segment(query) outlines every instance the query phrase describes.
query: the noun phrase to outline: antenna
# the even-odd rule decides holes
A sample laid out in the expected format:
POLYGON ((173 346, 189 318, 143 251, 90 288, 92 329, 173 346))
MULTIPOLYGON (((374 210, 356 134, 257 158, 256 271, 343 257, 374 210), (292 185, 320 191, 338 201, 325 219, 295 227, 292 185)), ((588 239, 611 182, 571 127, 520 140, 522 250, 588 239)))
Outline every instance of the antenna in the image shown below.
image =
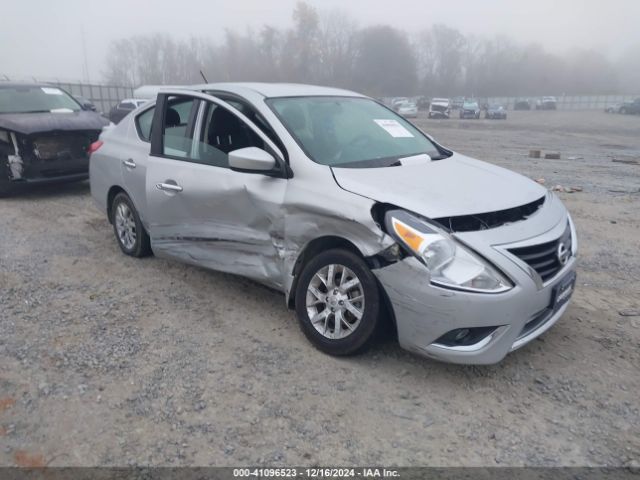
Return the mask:
POLYGON ((200 70, 200 74, 202 77, 205 83, 209 83, 202 70, 200 70))

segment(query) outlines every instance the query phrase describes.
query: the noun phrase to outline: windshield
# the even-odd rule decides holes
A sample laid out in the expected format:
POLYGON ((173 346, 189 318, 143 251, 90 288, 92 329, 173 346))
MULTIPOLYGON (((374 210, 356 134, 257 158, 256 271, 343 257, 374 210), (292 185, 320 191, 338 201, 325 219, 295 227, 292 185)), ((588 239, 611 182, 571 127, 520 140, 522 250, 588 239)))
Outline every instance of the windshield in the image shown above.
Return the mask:
POLYGON ((381 167, 396 164, 400 158, 421 154, 428 154, 433 160, 445 157, 427 137, 403 118, 392 111, 374 101, 364 98, 338 97, 291 97, 266 100, 268 104, 273 108, 287 129, 311 159, 317 163, 325 165, 343 167, 381 167))
POLYGON ((35 113, 57 111, 81 111, 79 103, 63 91, 55 87, 39 86, 11 86, 9 87, 0 87, 0 113, 35 113))
POLYGON ((478 106, 479 105, 475 102, 465 102, 463 106, 466 110, 466 108, 472 109, 470 108, 477 108, 478 106))

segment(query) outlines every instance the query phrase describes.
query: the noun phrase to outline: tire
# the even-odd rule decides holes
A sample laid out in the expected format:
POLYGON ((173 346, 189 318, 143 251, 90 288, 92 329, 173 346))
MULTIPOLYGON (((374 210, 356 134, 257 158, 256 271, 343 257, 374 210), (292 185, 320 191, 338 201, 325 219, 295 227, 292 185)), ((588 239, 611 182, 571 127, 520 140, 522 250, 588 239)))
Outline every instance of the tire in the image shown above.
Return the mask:
POLYGON ((150 239, 129 196, 122 192, 116 195, 112 201, 111 210, 112 222, 115 236, 118 244, 123 253, 130 256, 140 258, 151 254, 150 239))
POLYGON ((316 348, 325 353, 336 356, 344 356, 357 354, 367 348, 374 338, 380 324, 381 296, 376 278, 362 259, 353 253, 342 249, 333 249, 318 254, 306 264, 300 274, 295 297, 295 308, 300 327, 307 338, 316 348), (333 281, 328 280, 330 267, 333 267, 333 281), (360 313, 360 319, 355 316, 354 311, 360 313), (355 282, 360 282, 356 285, 348 287, 355 282), (336 323, 338 316, 343 319, 336 323), (346 290, 339 285, 347 285, 346 290), (347 326, 352 325, 353 330, 347 326))

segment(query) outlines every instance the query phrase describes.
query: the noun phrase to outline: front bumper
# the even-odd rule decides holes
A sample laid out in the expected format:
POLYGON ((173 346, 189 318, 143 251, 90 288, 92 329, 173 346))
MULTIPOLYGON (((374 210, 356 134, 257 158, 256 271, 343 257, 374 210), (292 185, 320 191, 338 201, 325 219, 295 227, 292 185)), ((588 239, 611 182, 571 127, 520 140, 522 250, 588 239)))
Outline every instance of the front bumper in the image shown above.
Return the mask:
POLYGON ((545 219, 540 217, 545 215, 544 211, 521 223, 484 232, 473 232, 464 239, 475 236, 488 236, 485 246, 480 242, 470 242, 479 253, 496 265, 513 280, 515 287, 506 292, 495 294, 472 293, 447 289, 432 285, 429 281, 427 270, 416 258, 410 257, 383 268, 373 270, 389 298, 395 317, 399 343, 404 348, 424 356, 447 362, 466 364, 491 364, 499 362, 511 351, 523 346, 551 328, 565 312, 568 302, 554 310, 550 308, 555 287, 575 271, 576 261, 574 255, 555 277, 543 283, 515 258, 511 258, 504 247, 494 242, 504 233, 508 243, 514 243, 530 221, 532 229, 544 222, 556 224, 542 235, 524 237, 531 245, 559 234, 566 226, 566 211, 559 220, 547 207, 545 219), (490 326, 490 333, 470 346, 448 346, 437 343, 442 336, 456 329, 475 329, 490 326))

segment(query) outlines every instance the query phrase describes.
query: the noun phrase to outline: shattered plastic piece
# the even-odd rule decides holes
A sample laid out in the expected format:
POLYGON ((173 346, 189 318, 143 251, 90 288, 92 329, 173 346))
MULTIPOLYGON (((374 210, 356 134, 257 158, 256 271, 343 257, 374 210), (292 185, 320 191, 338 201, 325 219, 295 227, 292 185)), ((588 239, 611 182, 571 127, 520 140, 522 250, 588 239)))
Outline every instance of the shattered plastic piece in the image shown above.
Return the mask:
POLYGON ((560 153, 558 152, 549 152, 544 155, 545 160, 546 159, 560 159, 561 157, 560 153))
POLYGON ((530 150, 529 153, 529 157, 532 158, 540 158, 541 156, 541 151, 539 150, 530 150))
POLYGON ((11 132, 10 135, 13 144, 14 150, 14 155, 8 155, 8 162, 11 178, 14 180, 21 179, 23 175, 23 162, 20 153, 15 133, 11 132))
POLYGON ((539 178, 535 180, 538 184, 544 185, 546 182, 547 181, 543 178, 539 178))

